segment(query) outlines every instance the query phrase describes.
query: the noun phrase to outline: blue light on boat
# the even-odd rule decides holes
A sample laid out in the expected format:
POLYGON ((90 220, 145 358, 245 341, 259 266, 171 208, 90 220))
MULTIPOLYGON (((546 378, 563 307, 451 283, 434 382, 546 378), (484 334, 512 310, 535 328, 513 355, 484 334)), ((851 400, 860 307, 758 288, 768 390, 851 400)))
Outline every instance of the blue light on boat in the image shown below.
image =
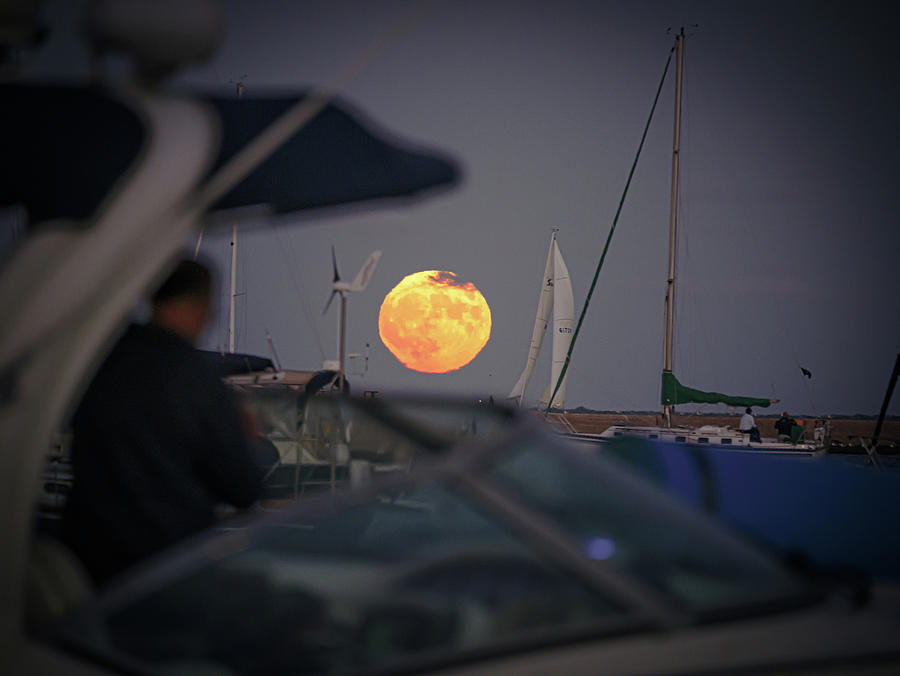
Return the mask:
POLYGON ((606 537, 594 537, 587 540, 585 544, 585 550, 588 557, 595 560, 606 560, 610 558, 614 555, 616 548, 614 540, 606 537))

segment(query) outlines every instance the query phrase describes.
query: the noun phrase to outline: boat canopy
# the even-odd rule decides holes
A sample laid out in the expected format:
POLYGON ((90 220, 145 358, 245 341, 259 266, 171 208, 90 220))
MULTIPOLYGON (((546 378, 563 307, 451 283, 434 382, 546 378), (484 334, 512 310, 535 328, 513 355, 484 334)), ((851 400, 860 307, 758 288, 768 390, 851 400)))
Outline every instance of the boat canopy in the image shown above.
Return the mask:
MULTIPOLYGON (((128 101, 112 91, 67 85, 7 84, 0 85, 0 109, 5 123, 2 137, 4 162, 0 165, 0 206, 23 205, 28 213, 29 227, 51 219, 88 220, 103 202, 115 182, 134 164, 146 144, 148 130, 128 101)), ((455 186, 463 174, 457 162, 447 154, 406 142, 384 130, 347 102, 335 98, 219 200, 212 210, 242 208, 266 203, 276 213, 289 213, 391 198, 411 201, 436 188, 455 186)), ((220 168, 242 148, 300 100, 310 95, 306 90, 278 95, 220 97, 197 94, 220 117, 221 142, 212 172, 220 168)))
POLYGON ((670 370, 663 370, 662 375, 661 404, 666 405, 672 405, 688 403, 723 403, 730 406, 741 407, 768 407, 775 401, 765 398, 742 397, 727 395, 715 392, 706 392, 683 386, 670 370))

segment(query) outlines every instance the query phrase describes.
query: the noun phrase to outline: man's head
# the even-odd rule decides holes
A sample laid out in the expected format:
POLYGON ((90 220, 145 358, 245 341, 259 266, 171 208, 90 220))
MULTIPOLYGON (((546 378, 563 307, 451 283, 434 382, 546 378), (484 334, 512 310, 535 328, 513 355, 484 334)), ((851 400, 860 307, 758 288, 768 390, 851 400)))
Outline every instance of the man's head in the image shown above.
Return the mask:
POLYGON ((788 417, 788 413, 787 411, 783 411, 782 416, 783 417, 787 418, 788 417))
POLYGON ((745 410, 745 413, 748 414, 752 414, 752 409, 749 407, 748 406, 745 410))
POLYGON ((212 283, 211 273, 207 267, 194 261, 181 260, 173 271, 151 297, 152 307, 152 322, 160 326, 176 333, 193 344, 197 342, 210 315, 212 283))

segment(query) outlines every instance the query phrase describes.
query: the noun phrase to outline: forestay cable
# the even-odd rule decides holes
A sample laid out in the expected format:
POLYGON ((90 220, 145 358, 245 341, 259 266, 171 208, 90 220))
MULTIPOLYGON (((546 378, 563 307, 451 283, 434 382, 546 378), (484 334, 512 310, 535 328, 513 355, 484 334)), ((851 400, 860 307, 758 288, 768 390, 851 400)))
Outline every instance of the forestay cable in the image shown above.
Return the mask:
POLYGON ((587 309, 596 286, 599 274, 602 267, 613 235, 645 141, 672 58, 674 46, 670 51, 650 112, 641 137, 640 142, 623 191, 609 232, 590 287, 587 295, 557 382, 548 402, 545 414, 549 414, 552 403, 565 377, 571 358, 587 309))

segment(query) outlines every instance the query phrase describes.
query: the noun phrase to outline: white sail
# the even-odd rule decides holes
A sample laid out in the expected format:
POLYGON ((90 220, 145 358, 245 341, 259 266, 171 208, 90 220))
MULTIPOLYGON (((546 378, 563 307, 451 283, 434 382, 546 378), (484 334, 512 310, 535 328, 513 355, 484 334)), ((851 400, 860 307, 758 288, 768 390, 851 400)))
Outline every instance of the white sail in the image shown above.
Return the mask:
POLYGON ((530 347, 525 367, 516 384, 508 396, 509 399, 517 399, 520 407, 523 401, 526 387, 533 371, 536 360, 541 347, 544 334, 548 325, 554 301, 553 287, 554 267, 554 252, 556 240, 555 230, 551 236, 551 240, 546 263, 530 347))
MULTIPOLYGON (((553 337, 551 379, 540 400, 545 405, 549 402, 552 391, 558 382, 573 335, 574 315, 574 301, 569 273, 562 256, 554 231, 552 235, 542 283, 541 293, 526 366, 508 398, 517 399, 520 406, 523 402, 526 388, 534 368, 548 324, 552 321, 553 337)), ((562 408, 564 404, 566 387, 565 377, 553 400, 552 408, 562 408)))
MULTIPOLYGON (((559 379, 573 337, 574 317, 574 301, 570 277, 557 242, 553 241, 554 268, 553 273, 553 339, 551 377, 549 386, 541 398, 541 403, 546 405, 559 379)), ((566 390, 567 373, 553 399, 551 408, 563 408, 566 390)))

